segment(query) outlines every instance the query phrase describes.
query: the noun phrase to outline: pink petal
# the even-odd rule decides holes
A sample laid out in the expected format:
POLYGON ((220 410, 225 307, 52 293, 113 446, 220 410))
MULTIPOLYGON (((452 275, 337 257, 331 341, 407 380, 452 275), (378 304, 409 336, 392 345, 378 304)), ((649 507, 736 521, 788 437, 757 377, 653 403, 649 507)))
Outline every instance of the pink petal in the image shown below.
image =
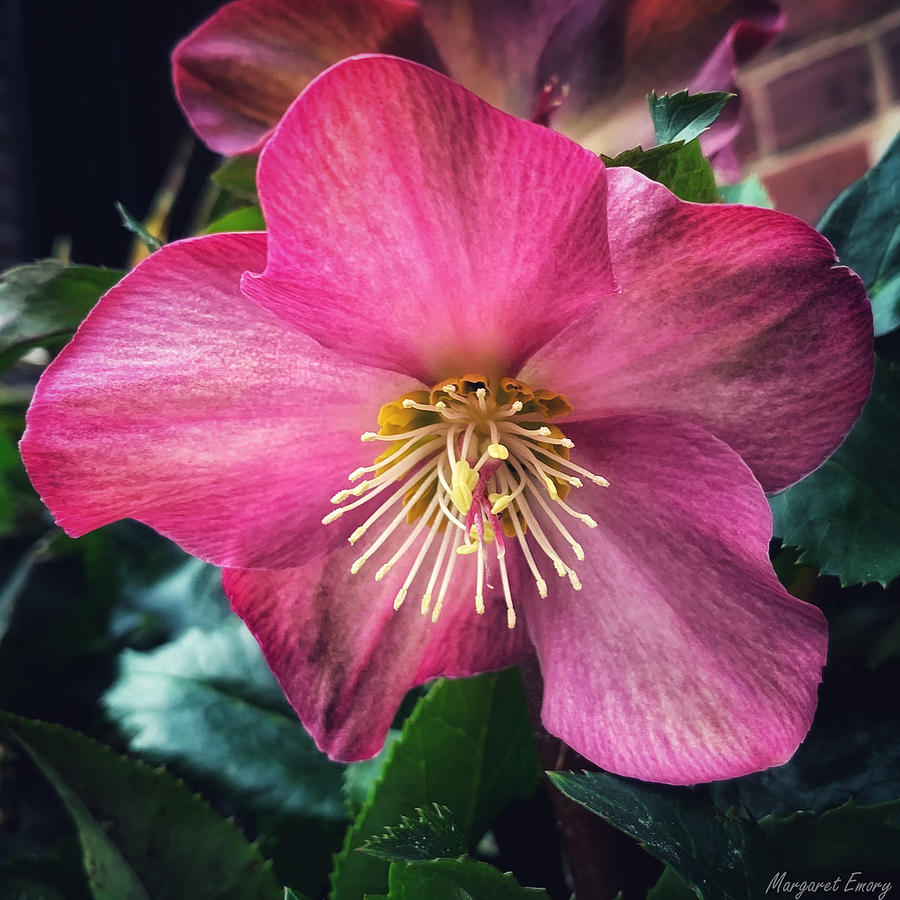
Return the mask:
MULTIPOLYGON (((354 577, 348 570, 362 550, 345 544, 329 556, 320 556, 298 569, 277 571, 225 569, 223 581, 234 608, 258 639, 269 665, 317 746, 334 759, 349 761, 371 757, 380 750, 394 715, 408 689, 440 675, 463 676, 515 664, 531 650, 525 627, 507 629, 503 595, 486 594, 486 613, 480 616, 474 612, 474 565, 465 574, 458 565, 473 563, 472 557, 459 560, 450 595, 436 624, 420 613, 420 597, 411 593, 399 611, 393 611, 393 600, 412 562, 399 564, 378 583, 371 581, 374 569, 365 568, 354 577)), ((398 542, 392 541, 383 551, 387 559, 398 542)), ((374 558, 367 566, 376 568, 380 563, 374 558)))
POLYGON ((565 582, 543 602, 529 593, 521 603, 539 655, 545 686, 542 716, 547 728, 586 757, 614 773, 665 783, 684 784, 735 777, 786 762, 810 727, 827 646, 826 623, 819 609, 791 597, 778 583, 766 554, 772 523, 763 492, 736 453, 695 426, 653 416, 620 416, 565 427, 575 444, 571 458, 610 479, 610 488, 584 487, 571 502, 600 523, 594 531, 579 530, 587 559, 577 566, 584 588, 576 594, 565 582))
POLYGON ((297 565, 346 536, 318 524, 331 507, 329 500, 355 467, 373 462, 372 445, 359 442, 361 432, 375 427, 378 407, 413 387, 406 378, 362 367, 339 357, 247 300, 238 289, 242 270, 263 265, 266 236, 222 234, 170 244, 146 260, 102 299, 69 345, 48 368, 36 390, 21 448, 31 479, 62 527, 74 537, 124 516, 141 520, 201 558, 223 565, 297 565))
POLYGON ((717 170, 726 173, 731 180, 738 180, 740 173, 731 145, 740 129, 739 122, 741 99, 735 80, 737 66, 754 56, 774 39, 784 26, 785 18, 774 6, 769 15, 762 13, 757 21, 741 21, 734 24, 690 84, 689 89, 692 94, 707 91, 728 91, 737 95, 730 100, 722 113, 710 129, 702 135, 701 141, 705 155, 712 157, 717 170))
POLYGON ((391 52, 436 64, 436 57, 415 3, 408 0, 237 0, 224 6, 179 43, 172 54, 173 78, 177 97, 194 129, 212 150, 229 155, 258 149, 294 98, 322 70, 343 57, 363 51, 391 52))
POLYGON ((872 315, 861 280, 847 268, 836 266, 832 247, 810 227, 792 216, 750 207, 683 203, 661 186, 628 169, 611 169, 609 212, 613 268, 623 292, 603 302, 540 350, 519 375, 525 380, 566 394, 579 420, 615 410, 671 414, 695 422, 729 444, 746 460, 767 491, 783 488, 818 466, 846 435, 868 395, 872 373, 872 315))
MULTIPOLYGON (((634 0, 627 2, 578 0, 550 38, 540 64, 538 83, 554 75, 570 85, 569 97, 553 118, 552 125, 594 151, 612 155, 641 143, 647 147, 654 138, 644 100, 649 91, 676 91, 689 87, 693 90, 731 90, 736 65, 758 53, 783 25, 776 5, 766 0, 634 0)), ((718 151, 733 135, 733 128, 710 148, 718 151)))
POLYGON ((604 168, 596 157, 548 129, 504 115, 443 76, 417 64, 389 57, 359 57, 338 64, 310 85, 285 116, 263 153, 259 170, 260 195, 270 236, 268 264, 263 275, 245 278, 244 291, 258 303, 356 361, 405 372, 430 382, 464 371, 504 374, 516 371, 521 360, 613 287, 606 244, 604 168))

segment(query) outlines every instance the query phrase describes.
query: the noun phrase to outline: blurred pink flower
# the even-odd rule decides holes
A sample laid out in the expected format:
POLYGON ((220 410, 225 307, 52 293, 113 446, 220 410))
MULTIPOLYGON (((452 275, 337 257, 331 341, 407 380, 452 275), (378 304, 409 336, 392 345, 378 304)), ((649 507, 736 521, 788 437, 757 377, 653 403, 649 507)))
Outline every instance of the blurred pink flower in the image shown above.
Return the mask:
MULTIPOLYGON (((213 150, 230 155, 259 149, 292 100, 320 70, 344 57, 365 51, 391 53, 424 63, 449 75, 492 104, 515 115, 548 123, 594 151, 612 154, 654 137, 641 101, 652 90, 734 90, 735 66, 756 54, 782 28, 782 16, 771 0, 534 0, 528 3, 492 0, 237 0, 224 6, 177 45, 172 58, 176 94, 193 128, 213 150)), ((733 100, 703 142, 707 154, 726 148, 738 130, 738 103, 733 100)))
POLYGON ((216 235, 172 243, 151 256, 106 295, 40 381, 21 448, 32 480, 62 527, 75 536, 125 516, 141 520, 224 570, 224 586, 307 728, 328 754, 348 761, 376 754, 407 688, 439 675, 460 676, 511 665, 536 648, 545 682, 543 718, 549 730, 608 771, 657 781, 688 783, 740 775, 787 761, 810 725, 827 644, 821 611, 790 596, 777 581, 766 553, 772 525, 763 491, 783 488, 819 465, 849 429, 869 393, 873 320, 863 287, 819 234, 794 217, 751 207, 690 204, 629 169, 605 169, 597 157, 557 133, 498 111, 440 74, 409 61, 375 55, 343 61, 313 82, 286 114, 263 152, 257 177, 269 233, 216 235))

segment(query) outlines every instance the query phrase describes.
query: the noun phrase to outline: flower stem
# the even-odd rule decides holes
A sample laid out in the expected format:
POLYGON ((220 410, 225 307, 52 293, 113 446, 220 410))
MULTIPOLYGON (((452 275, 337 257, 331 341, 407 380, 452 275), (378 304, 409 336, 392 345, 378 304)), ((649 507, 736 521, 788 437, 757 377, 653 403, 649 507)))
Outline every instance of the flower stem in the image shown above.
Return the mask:
MULTIPOLYGON (((657 880, 661 868, 627 836, 602 819, 553 788, 549 787, 551 804, 561 836, 562 848, 575 896, 592 900, 614 900, 621 892, 625 898, 645 896, 647 888, 657 880)), ((539 719, 543 684, 536 657, 521 664, 522 678, 541 763, 546 770, 598 770, 597 766, 575 752, 558 738, 548 733, 539 719)))

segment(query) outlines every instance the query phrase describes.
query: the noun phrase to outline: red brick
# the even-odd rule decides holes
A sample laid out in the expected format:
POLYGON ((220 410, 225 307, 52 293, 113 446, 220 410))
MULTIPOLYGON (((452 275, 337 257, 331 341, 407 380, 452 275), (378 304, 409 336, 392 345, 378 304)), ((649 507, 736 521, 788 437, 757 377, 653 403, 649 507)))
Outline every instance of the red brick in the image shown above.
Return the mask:
POLYGON ((882 36, 881 45, 887 65, 893 95, 895 99, 900 99, 900 26, 882 36))
POLYGON ((789 73, 771 82, 766 89, 772 114, 776 147, 780 150, 787 149, 824 135, 843 129, 867 118, 875 108, 873 78, 869 54, 865 46, 856 46, 815 62, 804 68, 789 73))
POLYGON ((787 17, 786 27, 777 41, 776 48, 784 48, 844 30, 871 20, 896 8, 896 0, 781 0, 780 5, 787 17))
POLYGON ((796 215, 812 224, 816 223, 831 201, 845 188, 862 176, 869 168, 869 153, 867 143, 858 141, 814 159, 792 164, 762 179, 778 210, 796 215))

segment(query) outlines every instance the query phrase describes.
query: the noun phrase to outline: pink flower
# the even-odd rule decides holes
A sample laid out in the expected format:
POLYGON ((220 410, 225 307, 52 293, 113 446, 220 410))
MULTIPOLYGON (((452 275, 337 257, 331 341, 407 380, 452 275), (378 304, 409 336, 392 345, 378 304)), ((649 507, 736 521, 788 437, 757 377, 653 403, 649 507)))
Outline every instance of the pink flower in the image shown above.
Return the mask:
POLYGON ((63 529, 76 536, 125 516, 144 521, 203 559, 224 567, 224 586, 318 746, 338 760, 374 755, 407 688, 439 675, 460 676, 513 664, 536 648, 545 681, 543 717, 548 729, 609 771, 681 784, 733 776, 785 762, 809 728, 827 644, 822 613, 784 592, 767 561, 770 517, 763 491, 783 488, 817 466, 847 432, 869 393, 873 320, 863 288, 822 237, 796 218, 751 207, 687 204, 632 170, 611 168, 560 134, 501 113, 433 70, 397 58, 372 56, 345 60, 314 81, 288 111, 262 155, 258 183, 269 234, 224 234, 176 242, 153 254, 104 297, 38 385, 21 448, 31 477, 63 529))
MULTIPOLYGON (((734 90, 734 67, 760 51, 783 26, 778 7, 769 0, 545 0, 527 3, 504 0, 236 0, 224 6, 177 45, 172 58, 176 94, 193 128, 212 149, 228 155, 260 149, 293 98, 326 66, 357 52, 388 52, 419 61, 448 74, 491 103, 515 115, 545 122, 552 116, 553 126, 593 150, 614 153, 653 139, 647 115, 632 112, 651 89, 734 90)), ((707 153, 726 148, 738 130, 738 102, 733 101, 704 141, 707 153)))

